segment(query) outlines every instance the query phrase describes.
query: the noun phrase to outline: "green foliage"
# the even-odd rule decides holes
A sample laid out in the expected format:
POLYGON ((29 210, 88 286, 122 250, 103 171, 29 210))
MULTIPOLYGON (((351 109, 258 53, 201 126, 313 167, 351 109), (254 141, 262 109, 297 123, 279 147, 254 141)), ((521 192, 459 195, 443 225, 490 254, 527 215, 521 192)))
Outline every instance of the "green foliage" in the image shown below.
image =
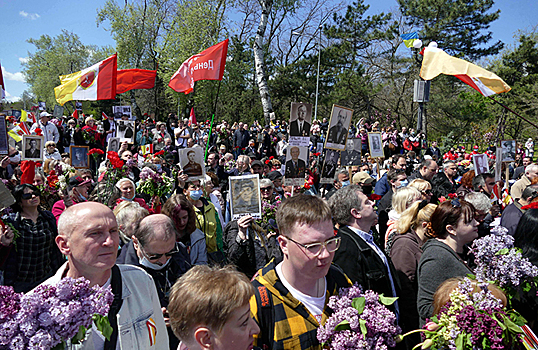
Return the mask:
POLYGON ((406 17, 406 22, 420 31, 420 38, 425 42, 436 41, 438 46, 450 54, 472 60, 499 53, 504 45, 500 40, 493 44, 489 44, 492 38, 492 33, 488 31, 490 23, 499 18, 500 10, 489 12, 494 4, 494 0, 398 0, 402 14, 406 17))

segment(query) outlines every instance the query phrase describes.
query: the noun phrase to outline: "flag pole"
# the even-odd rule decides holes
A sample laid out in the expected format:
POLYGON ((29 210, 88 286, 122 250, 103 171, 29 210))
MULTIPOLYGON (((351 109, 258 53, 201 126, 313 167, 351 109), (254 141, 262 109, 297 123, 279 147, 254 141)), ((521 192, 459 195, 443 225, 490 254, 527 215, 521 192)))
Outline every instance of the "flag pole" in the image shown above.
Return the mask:
POLYGON ((209 145, 211 138, 213 125, 214 121, 214 117, 216 112, 217 105, 220 88, 222 80, 219 80, 215 102, 212 116, 211 120, 210 129, 208 136, 208 140, 206 146, 204 158, 204 162, 205 161, 207 160, 209 145))
POLYGON ((533 126, 538 129, 538 126, 527 119, 514 111, 507 106, 491 97, 492 96, 486 96, 494 102, 498 104, 504 108, 517 116, 527 122, 533 126))

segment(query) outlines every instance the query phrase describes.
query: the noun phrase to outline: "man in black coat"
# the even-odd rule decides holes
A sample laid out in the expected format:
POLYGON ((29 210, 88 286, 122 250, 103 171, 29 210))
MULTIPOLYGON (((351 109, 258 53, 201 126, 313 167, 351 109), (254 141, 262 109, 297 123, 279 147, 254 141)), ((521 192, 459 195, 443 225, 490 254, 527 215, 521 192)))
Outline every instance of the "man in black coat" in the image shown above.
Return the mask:
POLYGON ((310 128, 311 126, 309 122, 304 119, 307 113, 307 109, 305 105, 300 104, 297 109, 297 119, 296 119, 290 123, 290 127, 289 134, 291 136, 302 136, 306 137, 310 136, 310 128))
POLYGON ((235 131, 233 135, 233 138, 234 154, 237 159, 237 155, 244 154, 243 150, 248 146, 248 142, 250 138, 250 135, 248 129, 247 131, 248 125, 244 124, 240 122, 237 129, 235 131))
POLYGON ((344 112, 340 110, 337 117, 337 123, 329 129, 327 140, 328 143, 339 144, 344 145, 347 137, 348 130, 344 127, 347 117, 344 112))
POLYGON ((286 162, 285 175, 286 178, 304 178, 305 174, 306 166, 305 161, 299 159, 300 151, 299 147, 295 146, 290 148, 291 159, 286 162))

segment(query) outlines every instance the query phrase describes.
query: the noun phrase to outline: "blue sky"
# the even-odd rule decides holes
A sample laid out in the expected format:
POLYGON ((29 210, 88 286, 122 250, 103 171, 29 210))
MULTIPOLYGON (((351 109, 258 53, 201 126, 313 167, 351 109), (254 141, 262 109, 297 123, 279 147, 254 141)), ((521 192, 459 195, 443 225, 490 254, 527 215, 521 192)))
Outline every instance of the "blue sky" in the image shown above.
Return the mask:
MULTIPOLYGON (((28 87, 21 72, 22 68, 21 62, 25 60, 34 47, 25 41, 29 38, 38 38, 46 33, 52 37, 58 35, 63 28, 78 35, 83 43, 98 45, 115 45, 109 33, 96 25, 96 17, 97 9, 103 5, 106 0, 82 1, 54 0, 0 0, 0 12, 4 20, 0 36, 0 58, 8 100, 17 100, 28 87)), ((529 30, 538 24, 538 7, 535 0, 497 0, 494 9, 501 9, 501 18, 491 25, 494 41, 501 40, 507 45, 514 44, 513 35, 520 29, 529 30)), ((383 11, 387 12, 397 7, 397 0, 365 0, 371 7, 367 14, 377 13, 383 11)))

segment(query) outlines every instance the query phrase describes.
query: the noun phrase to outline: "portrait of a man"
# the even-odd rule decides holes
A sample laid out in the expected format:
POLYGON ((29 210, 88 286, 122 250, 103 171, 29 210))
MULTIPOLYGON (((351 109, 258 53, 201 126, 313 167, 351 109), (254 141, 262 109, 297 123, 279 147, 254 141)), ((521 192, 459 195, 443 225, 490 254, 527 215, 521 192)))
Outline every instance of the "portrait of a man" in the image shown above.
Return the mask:
POLYGON ((384 157, 384 152, 382 146, 381 137, 381 133, 377 132, 369 132, 368 135, 368 141, 370 150, 370 154, 372 158, 384 157))
POLYGON ((305 160, 300 159, 301 152, 301 148, 306 148, 304 149, 305 159, 307 151, 306 147, 292 146, 293 147, 288 147, 288 151, 287 160, 285 164, 285 179, 292 178, 300 178, 304 179, 305 176, 306 164, 305 160))
POLYGON ((353 110, 339 106, 333 105, 333 108, 329 125, 326 142, 325 148, 330 149, 340 150, 341 151, 345 149, 346 141, 348 136, 348 132, 352 118, 353 110))
POLYGON ((117 134, 120 139, 121 142, 128 141, 126 142, 133 143, 134 139, 135 131, 135 122, 133 121, 125 120, 121 120, 119 121, 118 122, 118 127, 117 134))
POLYGON ((341 165, 344 166, 361 165, 361 138, 349 138, 346 143, 346 150, 342 151, 341 158, 341 165))
POLYGON ((306 137, 310 136, 311 120, 312 117, 311 113, 312 109, 312 104, 298 103, 293 102, 291 106, 291 111, 290 124, 289 135, 292 136, 306 137))
POLYGON ((88 158, 88 153, 89 147, 87 146, 70 146, 71 165, 76 168, 87 168, 89 167, 88 158))
POLYGON ((43 156, 42 157, 43 151, 43 137, 39 136, 31 135, 23 135, 23 155, 22 160, 42 160, 43 156))
POLYGON ((340 151, 331 150, 327 150, 321 176, 322 180, 321 183, 333 183, 333 181, 336 169, 338 166, 338 162, 340 155, 340 151), (322 179, 326 179, 325 181, 322 179))
POLYGON ((192 179, 201 179, 205 174, 205 168, 201 165, 205 163, 204 162, 203 149, 200 147, 196 147, 192 148, 185 148, 179 150, 179 163, 184 174, 188 175, 192 179))
POLYGON ((190 176, 201 176, 202 174, 202 168, 200 164, 195 161, 196 157, 196 154, 194 150, 191 150, 187 152, 188 163, 187 163, 183 165, 183 169, 184 173, 190 176))
POLYGON ((251 215, 254 217, 261 217, 260 198, 261 198, 259 188, 259 179, 257 175, 245 175, 247 176, 230 177, 231 201, 232 216, 234 220, 243 215, 251 215))
POLYGON ((515 161, 515 157, 516 141, 514 140, 504 140, 501 142, 502 148, 502 162, 511 162, 515 161))
POLYGON ((487 173, 489 170, 488 162, 488 158, 486 154, 476 154, 472 156, 473 158, 473 164, 475 171, 475 176, 476 176, 483 173, 487 173))

